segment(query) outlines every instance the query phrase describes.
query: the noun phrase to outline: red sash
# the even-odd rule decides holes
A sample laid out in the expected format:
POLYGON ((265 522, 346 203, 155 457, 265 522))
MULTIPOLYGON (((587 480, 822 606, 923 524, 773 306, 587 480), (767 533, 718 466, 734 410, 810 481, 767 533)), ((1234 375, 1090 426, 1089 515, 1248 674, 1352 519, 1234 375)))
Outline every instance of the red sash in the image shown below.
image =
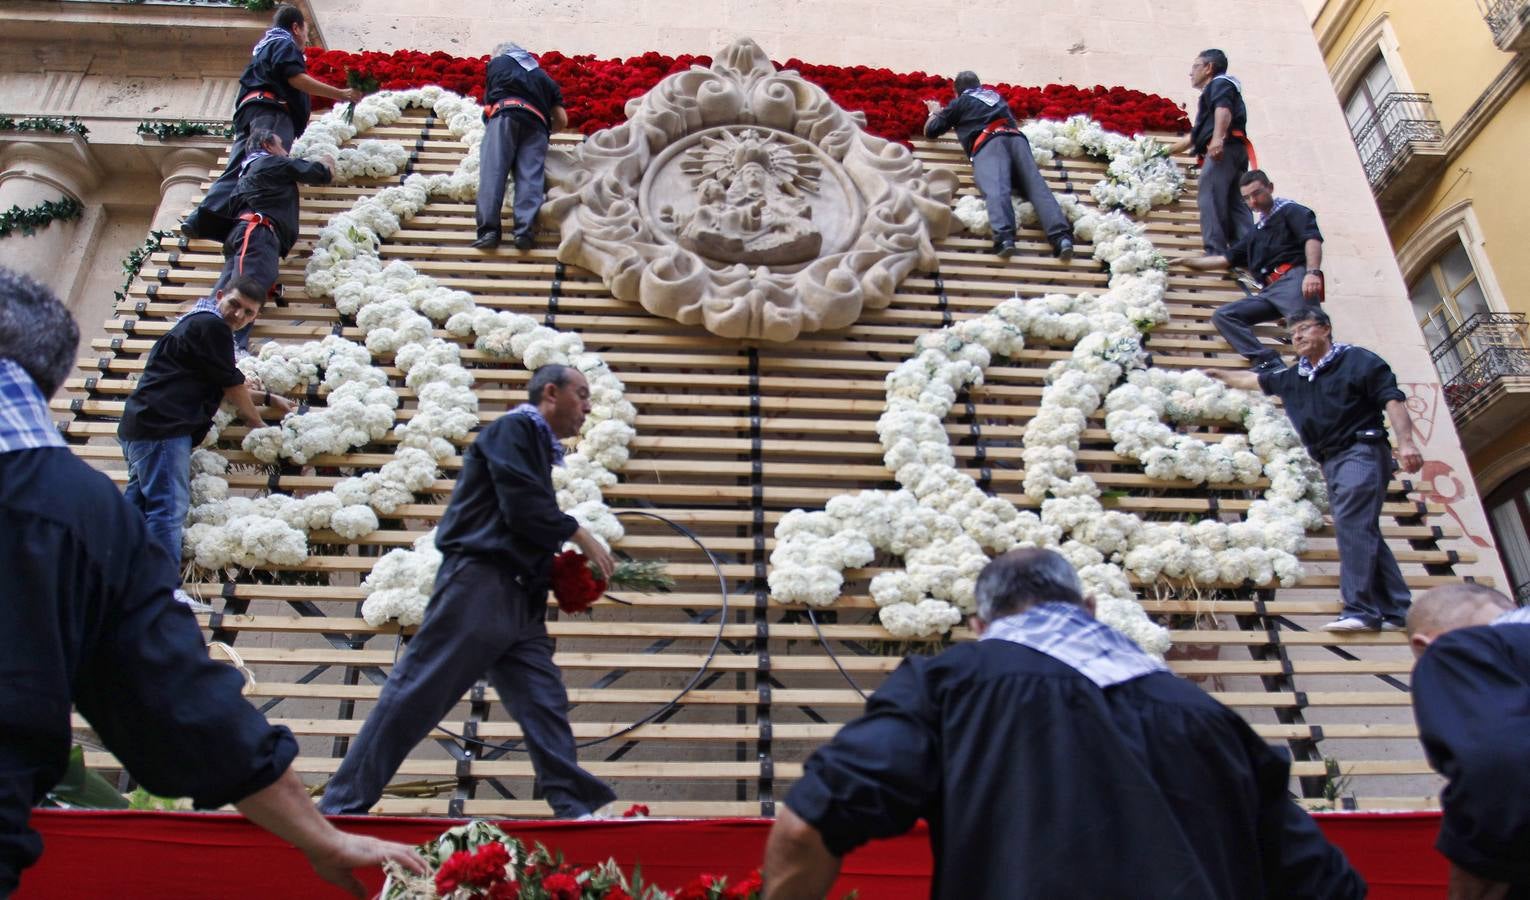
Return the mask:
POLYGON ((1017 127, 1009 124, 1005 118, 998 118, 987 124, 975 139, 969 158, 973 157, 989 138, 997 134, 1022 134, 1021 130, 1017 127))
POLYGON ((507 97, 491 105, 483 106, 483 114, 485 121, 492 117, 498 112, 508 108, 516 108, 525 110, 531 113, 546 127, 548 123, 544 114, 528 102, 517 97, 507 97))
POLYGON ((250 223, 245 230, 238 255, 237 274, 243 276, 243 264, 251 236, 256 228, 261 227, 271 228, 275 232, 274 224, 270 218, 257 212, 244 212, 238 216, 239 220, 250 223))

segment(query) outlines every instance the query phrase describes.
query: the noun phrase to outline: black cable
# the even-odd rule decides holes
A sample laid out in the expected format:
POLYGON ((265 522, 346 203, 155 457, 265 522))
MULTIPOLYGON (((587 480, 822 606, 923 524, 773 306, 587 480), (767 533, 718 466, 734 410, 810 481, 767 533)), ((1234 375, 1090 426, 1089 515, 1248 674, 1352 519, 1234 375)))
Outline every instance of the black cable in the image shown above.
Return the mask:
POLYGON ((837 655, 830 646, 818 623, 812 607, 808 606, 806 610, 810 621, 821 645, 839 672, 855 692, 864 700, 868 699, 868 695, 859 687, 841 663, 837 655))
MULTIPOLYGON (((610 741, 633 732, 678 706, 683 698, 695 688, 705 676, 722 643, 729 609, 729 593, 720 563, 696 534, 684 526, 658 514, 641 510, 614 510, 614 516, 640 516, 660 521, 692 542, 705 553, 718 578, 722 600, 717 632, 702 664, 692 677, 674 697, 651 712, 612 734, 576 744, 576 749, 582 749, 610 741)), ((518 744, 497 744, 457 733, 437 723, 436 729, 458 742, 492 750, 508 752, 531 752, 518 744)), ((395 644, 394 661, 396 665, 401 641, 395 644)), ((631 606, 630 602, 606 595, 617 602, 631 606)))

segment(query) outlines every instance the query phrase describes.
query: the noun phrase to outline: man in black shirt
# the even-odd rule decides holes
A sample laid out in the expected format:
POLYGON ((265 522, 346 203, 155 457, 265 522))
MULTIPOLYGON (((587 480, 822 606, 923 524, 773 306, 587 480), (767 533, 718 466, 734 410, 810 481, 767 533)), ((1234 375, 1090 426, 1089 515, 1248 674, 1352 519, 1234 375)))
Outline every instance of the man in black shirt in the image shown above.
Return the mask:
POLYGON ((233 119, 234 137, 226 170, 209 189, 205 199, 181 225, 185 235, 223 242, 235 225, 234 193, 247 154, 261 145, 250 140, 254 131, 267 131, 276 134, 288 149, 307 126, 310 114, 310 94, 338 101, 358 102, 363 96, 358 90, 331 87, 307 74, 304 50, 308 37, 306 21, 300 9, 285 4, 278 6, 271 27, 252 50, 252 58, 240 78, 233 119))
MULTIPOLYGON (((255 823, 299 847, 322 877, 362 897, 366 893, 350 869, 395 861, 418 873, 424 866, 410 848, 337 831, 318 814, 291 765, 299 746, 288 729, 271 725, 241 695, 244 679, 229 667, 210 660, 195 620, 168 600, 179 570, 110 481, 69 452, 48 414, 47 402, 74 365, 79 329, 67 311, 41 284, 0 268, 0 523, 0 786, 0 898, 16 891, 22 871, 42 853, 42 839, 27 826, 32 808, 65 772, 71 740, 71 704, 85 717, 102 742, 150 792, 167 796, 190 796, 200 809, 232 803, 255 823)), ((317 886, 292 885, 291 896, 316 896, 317 886)))
POLYGON ((1392 472, 1398 463, 1407 472, 1419 471, 1423 463, 1403 395, 1387 362, 1364 348, 1332 342, 1330 319, 1315 306, 1289 316, 1290 335, 1299 358, 1297 367, 1259 373, 1212 370, 1207 373, 1231 386, 1278 396, 1310 456, 1322 466, 1340 555, 1341 616, 1324 629, 1337 632, 1401 630, 1412 598, 1397 563, 1380 530, 1379 517, 1392 472), (1396 437, 1396 464, 1388 444, 1383 412, 1396 437))
POLYGON ((1420 739, 1430 764, 1449 782, 1440 796, 1443 815, 1436 848, 1451 861, 1450 898, 1530 899, 1530 608, 1519 608, 1505 595, 1480 584, 1460 583, 1434 588, 1420 596, 1408 613, 1407 625, 1416 662, 1411 681, 1411 695, 1420 739))
POLYGON ((984 87, 973 71, 963 71, 954 78, 955 100, 943 109, 935 100, 925 100, 929 115, 923 133, 933 139, 954 128, 959 142, 971 160, 973 178, 986 203, 996 253, 1005 260, 1015 253, 1015 219, 1011 196, 1015 188, 1034 208, 1055 256, 1068 261, 1073 255, 1072 227, 1038 169, 1028 141, 1006 103, 997 92, 984 87))
POLYGON ((563 460, 560 439, 577 435, 590 408, 588 382, 575 368, 548 364, 532 373, 529 400, 483 429, 466 453, 453 495, 435 536, 443 557, 422 624, 388 677, 378 701, 323 796, 320 807, 329 814, 365 813, 375 804, 402 761, 486 671, 501 700, 521 727, 542 792, 559 817, 572 818, 590 815, 616 798, 609 786, 579 766, 575 744, 567 716, 568 699, 544 623, 553 554, 566 542, 572 541, 608 577, 612 569, 612 558, 596 538, 557 507, 550 471, 563 460))
MULTIPOLYGON (((235 196, 237 222, 224 244, 225 265, 213 290, 218 290, 240 277, 247 277, 264 286, 268 297, 277 285, 280 264, 295 244, 299 229, 299 184, 329 184, 332 178, 334 159, 326 155, 319 161, 293 159, 274 132, 257 130, 251 133, 250 142, 258 148, 246 157, 237 185, 235 196)), ((250 324, 234 332, 237 350, 247 351, 250 324)))
MULTIPOLYGON (((149 532, 176 562, 181 559, 184 522, 190 503, 190 455, 204 438, 221 403, 228 400, 252 429, 264 426, 242 372, 235 366, 233 331, 253 323, 266 296, 263 287, 246 276, 200 302, 155 343, 148 356, 143 374, 126 403, 117 434, 130 470, 124 495, 143 514, 149 532)), ((293 407, 288 400, 264 390, 261 401, 285 413, 293 407)), ((176 599, 196 609, 204 607, 182 591, 176 590, 176 599)))
POLYGON ((487 124, 481 151, 479 190, 476 211, 477 237, 474 248, 492 249, 500 243, 502 207, 508 174, 514 171, 514 246, 523 251, 533 246, 535 218, 544 198, 545 163, 550 134, 568 126, 560 87, 540 66, 535 56, 514 43, 499 44, 487 66, 483 116, 487 124))
POLYGON ((1204 248, 1208 254, 1221 255, 1248 232, 1253 224, 1249 211, 1238 196, 1240 179, 1253 165, 1253 149, 1246 132, 1246 111, 1239 81, 1227 73, 1228 59, 1220 49, 1203 51, 1193 62, 1190 73, 1191 85, 1201 91, 1196 118, 1190 135, 1170 148, 1173 154, 1193 149, 1202 164, 1197 194, 1204 248))
POLYGON ((865 712, 812 755, 782 806, 766 846, 763 876, 767 900, 825 897, 846 853, 871 839, 895 836, 926 819, 936 862, 930 897, 1020 900, 1064 898, 1176 898, 1182 900, 1364 897, 1365 884, 1288 794, 1289 760, 1256 735, 1243 719, 1142 651, 1125 636, 1098 621, 1072 567, 1054 551, 1028 548, 998 556, 978 576, 973 629, 980 637, 933 657, 909 656, 867 702, 865 712))
POLYGON ((1245 267, 1263 288, 1257 295, 1223 305, 1213 313, 1213 323, 1232 348, 1250 360, 1256 372, 1275 371, 1284 366, 1277 351, 1260 343, 1253 331, 1253 325, 1291 316, 1304 309, 1314 307, 1324 299, 1324 281, 1321 268, 1323 238, 1312 210, 1298 203, 1273 196, 1273 185, 1262 170, 1255 169, 1242 176, 1240 190, 1247 206, 1257 214, 1255 227, 1229 248, 1225 255, 1181 258, 1176 261, 1191 269, 1210 270, 1245 267))

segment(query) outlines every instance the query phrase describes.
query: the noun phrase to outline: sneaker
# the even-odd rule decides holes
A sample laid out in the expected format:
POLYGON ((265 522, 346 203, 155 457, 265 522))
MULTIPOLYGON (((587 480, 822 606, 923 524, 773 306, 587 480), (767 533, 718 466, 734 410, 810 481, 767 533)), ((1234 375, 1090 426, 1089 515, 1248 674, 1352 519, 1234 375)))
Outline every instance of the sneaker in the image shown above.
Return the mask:
POLYGON ((1010 239, 1006 239, 999 243, 995 252, 1002 259, 1009 259, 1018 251, 1014 240, 1010 239))
POLYGON ((490 250, 498 247, 502 236, 497 232, 490 232, 478 237, 471 245, 473 248, 483 250, 490 250))
POLYGON ((1056 245, 1055 256, 1059 259, 1066 262, 1071 261, 1074 255, 1075 249, 1073 241, 1069 238, 1066 237, 1059 239, 1056 245))
POLYGON ((1250 369, 1256 374, 1272 374, 1280 372, 1287 368, 1284 362, 1278 357, 1267 358, 1253 365, 1250 369))
POLYGON ((514 246, 521 251, 526 251, 532 248, 534 244, 534 239, 532 235, 528 234, 517 234, 514 239, 514 246))
POLYGON ((181 589, 177 589, 174 593, 174 599, 178 602, 190 609, 194 613, 210 613, 214 610, 211 605, 197 599, 181 589))
POLYGON ((1393 621, 1384 621, 1381 626, 1380 630, 1384 632, 1401 632, 1406 630, 1405 624, 1393 621))
POLYGON ((1378 626, 1368 623, 1363 619, 1357 616, 1344 616, 1323 626, 1323 630, 1330 632, 1373 632, 1381 630, 1378 626))

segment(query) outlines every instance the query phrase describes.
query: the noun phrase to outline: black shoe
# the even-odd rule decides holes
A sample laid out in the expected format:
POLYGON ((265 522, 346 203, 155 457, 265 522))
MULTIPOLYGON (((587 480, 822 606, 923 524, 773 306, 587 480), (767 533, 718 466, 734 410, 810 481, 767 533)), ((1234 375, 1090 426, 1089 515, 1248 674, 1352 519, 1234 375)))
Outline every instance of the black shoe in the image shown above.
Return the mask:
POLYGON ((501 236, 499 232, 488 232, 478 237, 471 245, 474 249, 489 250, 499 247, 501 236))
POLYGON ((521 251, 526 251, 532 248, 534 244, 534 239, 532 235, 528 234, 517 234, 514 239, 514 246, 521 251))
POLYGON ((1282 371, 1287 367, 1281 359, 1277 357, 1272 357, 1258 362, 1251 367, 1254 374, 1273 374, 1282 371))
POLYGON ((1009 259, 1018 251, 1014 239, 1006 239, 998 242, 995 252, 1002 259, 1009 259))
POLYGON ((1070 238, 1065 237, 1058 240, 1055 250, 1055 256, 1063 261, 1071 261, 1074 255, 1075 248, 1073 242, 1070 238))

